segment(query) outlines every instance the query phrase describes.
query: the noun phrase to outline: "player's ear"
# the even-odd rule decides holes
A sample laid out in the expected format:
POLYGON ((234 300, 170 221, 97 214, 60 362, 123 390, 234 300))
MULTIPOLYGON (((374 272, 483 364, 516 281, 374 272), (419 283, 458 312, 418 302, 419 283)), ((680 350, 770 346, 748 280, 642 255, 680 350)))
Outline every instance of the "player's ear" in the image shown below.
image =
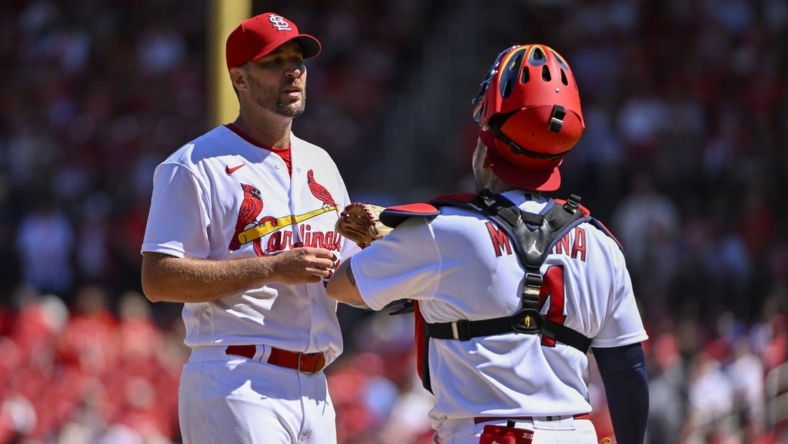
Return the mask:
POLYGON ((229 72, 232 84, 237 90, 242 90, 247 89, 247 81, 246 77, 247 73, 246 70, 241 67, 234 67, 230 68, 229 72))

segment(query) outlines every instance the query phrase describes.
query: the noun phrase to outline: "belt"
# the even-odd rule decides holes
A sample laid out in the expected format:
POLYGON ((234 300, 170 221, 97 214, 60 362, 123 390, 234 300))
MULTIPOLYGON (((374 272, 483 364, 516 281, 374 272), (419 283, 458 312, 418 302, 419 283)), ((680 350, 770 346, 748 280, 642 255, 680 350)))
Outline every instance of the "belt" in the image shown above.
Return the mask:
MULTIPOLYGON (((301 353, 284 350, 271 347, 271 352, 267 362, 273 365, 293 369, 303 373, 314 373, 318 372, 324 368, 326 363, 325 355, 321 352, 315 353, 301 353)), ((257 349, 255 345, 231 345, 226 348, 225 353, 253 359, 257 349)))
MULTIPOLYGON (((497 421, 510 420, 515 421, 531 421, 536 418, 531 416, 520 416, 518 417, 475 417, 474 420, 475 424, 486 422, 497 421)), ((571 416, 573 419, 582 420, 590 420, 591 418, 590 413, 584 413, 571 416)), ((539 419, 544 418, 548 421, 556 420, 560 420, 564 415, 554 415, 552 416, 543 416, 535 417, 539 419)))

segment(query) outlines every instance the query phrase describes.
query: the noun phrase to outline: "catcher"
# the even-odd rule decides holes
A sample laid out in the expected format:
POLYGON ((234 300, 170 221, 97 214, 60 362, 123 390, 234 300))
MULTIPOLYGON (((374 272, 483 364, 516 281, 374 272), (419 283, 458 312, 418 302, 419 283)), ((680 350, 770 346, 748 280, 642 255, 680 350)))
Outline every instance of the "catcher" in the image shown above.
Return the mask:
POLYGON ((327 285, 328 296, 350 305, 381 310, 403 300, 410 301, 416 318, 416 338, 419 372, 424 386, 434 394, 436 403, 430 414, 437 444, 596 444, 599 438, 592 422, 588 388, 589 352, 593 354, 603 381, 617 444, 641 444, 644 439, 649 399, 642 344, 647 339, 620 244, 574 195, 561 201, 542 194, 558 190, 561 180, 559 166, 585 130, 577 86, 568 64, 554 49, 538 43, 509 47, 496 58, 473 105, 480 132, 473 160, 477 194, 443 196, 428 203, 385 208, 351 204, 336 224, 339 232, 366 248, 339 266, 327 285))

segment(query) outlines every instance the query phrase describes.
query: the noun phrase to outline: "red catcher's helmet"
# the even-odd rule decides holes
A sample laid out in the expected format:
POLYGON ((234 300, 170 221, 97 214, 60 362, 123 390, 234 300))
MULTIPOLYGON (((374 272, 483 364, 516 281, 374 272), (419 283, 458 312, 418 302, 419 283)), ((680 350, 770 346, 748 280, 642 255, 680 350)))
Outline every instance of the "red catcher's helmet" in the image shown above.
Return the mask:
POLYGON ((581 110, 579 93, 575 79, 565 59, 548 46, 540 44, 515 45, 499 54, 481 85, 481 90, 472 103, 474 107, 473 116, 481 128, 480 137, 489 148, 488 155, 493 171, 506 182, 521 188, 543 191, 555 191, 560 185, 560 174, 557 169, 563 158, 579 140, 585 128, 581 110))

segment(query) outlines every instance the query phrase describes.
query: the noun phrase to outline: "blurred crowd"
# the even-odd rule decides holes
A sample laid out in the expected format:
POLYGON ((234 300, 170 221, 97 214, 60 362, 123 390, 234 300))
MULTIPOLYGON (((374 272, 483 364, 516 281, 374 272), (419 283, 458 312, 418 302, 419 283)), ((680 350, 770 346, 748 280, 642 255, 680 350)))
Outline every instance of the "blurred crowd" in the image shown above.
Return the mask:
MULTIPOLYGON (((778 204, 788 187, 788 5, 783 0, 530 0, 516 2, 495 35, 508 35, 509 44, 541 41, 559 50, 570 62, 580 87, 587 132, 564 163, 562 192, 580 194, 592 213, 609 226, 623 244, 650 339, 647 344, 652 403, 648 443, 713 444, 787 444, 788 388, 788 212, 778 204)), ((0 443, 178 443, 176 396, 180 367, 186 356, 178 304, 151 304, 140 294, 139 263, 153 169, 165 156, 209 127, 206 66, 208 0, 3 0, 0 11, 0 279, 0 443)), ((401 88, 409 69, 419 67, 419 50, 432 24, 456 3, 447 1, 392 0, 378 1, 253 1, 254 12, 278 11, 321 40, 324 52, 310 64, 309 107, 293 126, 299 136, 325 147, 335 158, 353 196, 366 194, 365 184, 353 176, 380 143, 375 128, 386 115, 386 97, 401 88)), ((328 369, 341 444, 420 444, 429 442, 428 412, 432 401, 416 379, 409 317, 370 313, 342 306, 339 311, 346 339, 346 354, 328 369)), ((431 183, 402 185, 449 191, 467 188, 474 129, 469 117, 446 130, 467 133, 467 160, 458 161, 456 171, 427 174, 431 183)), ((599 436, 612 434, 600 381, 592 371, 591 390, 599 436)), ((500 47, 490 41, 489 59, 478 67, 480 78, 500 47)), ((428 153, 431 148, 414 140, 410 149, 428 153)))

